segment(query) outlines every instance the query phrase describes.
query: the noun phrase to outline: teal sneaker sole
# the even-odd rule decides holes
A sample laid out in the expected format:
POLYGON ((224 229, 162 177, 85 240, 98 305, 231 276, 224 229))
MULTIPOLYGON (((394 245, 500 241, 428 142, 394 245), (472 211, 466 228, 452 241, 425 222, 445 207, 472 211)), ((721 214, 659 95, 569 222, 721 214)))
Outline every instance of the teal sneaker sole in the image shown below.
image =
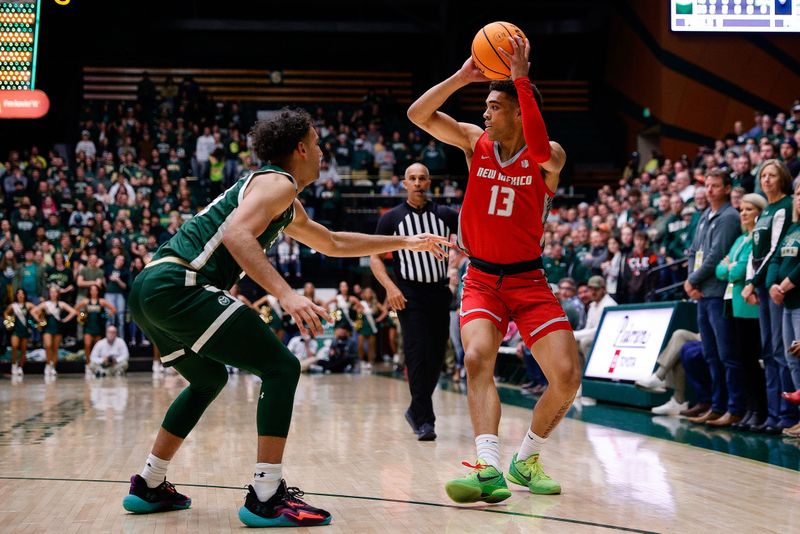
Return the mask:
POLYGON ((190 508, 191 504, 191 499, 188 499, 186 503, 180 504, 150 503, 135 495, 129 494, 124 497, 123 502, 123 508, 127 511, 136 514, 145 514, 169 511, 178 510, 182 510, 190 508))
POLYGON ((256 528, 283 527, 298 527, 321 526, 330 524, 332 517, 329 517, 318 523, 311 525, 299 525, 282 515, 277 518, 264 518, 253 513, 243 505, 239 510, 239 519, 245 526, 256 528))

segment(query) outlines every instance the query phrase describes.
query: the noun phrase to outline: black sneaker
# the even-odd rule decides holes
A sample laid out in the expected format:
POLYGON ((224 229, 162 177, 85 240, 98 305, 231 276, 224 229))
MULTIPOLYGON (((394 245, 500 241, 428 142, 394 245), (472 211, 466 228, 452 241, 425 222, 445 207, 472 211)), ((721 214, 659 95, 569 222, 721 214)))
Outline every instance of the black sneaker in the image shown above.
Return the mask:
POLYGON ((429 423, 425 423, 420 426, 418 434, 418 441, 433 441, 436 439, 437 435, 436 436, 434 425, 429 423))
POLYGON ((331 523, 331 516, 329 512, 309 505, 299 498, 305 494, 296 487, 287 487, 285 480, 281 480, 277 492, 265 502, 259 500, 252 485, 248 486, 248 493, 244 504, 239 511, 239 518, 247 527, 303 527, 327 525, 331 523))
POLYGON ((128 511, 137 514, 151 513, 165 511, 188 509, 191 505, 191 499, 179 493, 171 483, 166 480, 155 488, 149 488, 144 479, 136 473, 131 479, 130 492, 123 500, 123 508, 128 511))
POLYGON ((411 413, 410 408, 405 412, 405 418, 408 423, 411 427, 414 433, 418 435, 420 430, 419 428, 414 421, 414 420, 411 413))

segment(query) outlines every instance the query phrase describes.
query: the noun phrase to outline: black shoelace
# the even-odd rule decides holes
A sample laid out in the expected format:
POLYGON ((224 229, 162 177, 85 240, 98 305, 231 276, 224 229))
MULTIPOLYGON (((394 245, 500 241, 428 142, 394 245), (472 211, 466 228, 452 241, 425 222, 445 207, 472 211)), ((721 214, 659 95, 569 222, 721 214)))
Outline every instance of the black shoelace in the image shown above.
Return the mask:
POLYGON ((286 487, 286 495, 288 500, 293 500, 305 504, 300 498, 304 496, 304 492, 297 487, 286 487))

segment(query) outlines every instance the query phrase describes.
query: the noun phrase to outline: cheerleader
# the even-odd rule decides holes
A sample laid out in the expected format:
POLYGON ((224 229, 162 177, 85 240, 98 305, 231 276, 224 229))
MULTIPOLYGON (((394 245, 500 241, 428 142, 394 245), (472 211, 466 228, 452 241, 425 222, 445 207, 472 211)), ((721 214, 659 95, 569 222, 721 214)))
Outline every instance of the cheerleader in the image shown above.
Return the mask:
POLYGON ((5 309, 5 325, 7 329, 11 331, 12 361, 12 376, 22 376, 27 354, 27 343, 30 336, 30 326, 29 322, 33 319, 39 322, 38 317, 38 313, 35 308, 34 304, 28 301, 26 292, 22 289, 18 289, 15 293, 15 300, 5 309))
POLYGON ((79 320, 84 326, 85 374, 91 378, 92 374, 89 365, 89 361, 90 355, 95 343, 99 341, 105 334, 105 324, 108 316, 116 313, 116 309, 111 303, 100 297, 100 290, 98 285, 93 285, 89 287, 88 299, 87 297, 74 308, 79 314, 79 320))
POLYGON ((272 330, 281 342, 285 343, 288 341, 284 323, 284 312, 277 298, 271 295, 267 294, 252 303, 251 307, 260 315, 262 319, 272 330))
POLYGON ((307 282, 304 284, 303 295, 315 304, 319 305, 324 307, 324 303, 320 299, 316 297, 316 288, 312 282, 307 282))
POLYGON ((370 370, 375 361, 376 355, 376 336, 378 329, 373 315, 380 313, 379 307, 379 303, 374 292, 371 288, 367 287, 361 292, 362 299, 355 304, 357 313, 357 317, 354 325, 358 335, 358 354, 363 366, 366 370, 370 370), (366 345, 368 353, 364 354, 366 345))
POLYGON ((39 304, 35 309, 43 324, 43 342, 46 355, 45 377, 57 375, 56 368, 63 334, 62 327, 77 315, 77 311, 67 303, 59 299, 61 292, 59 286, 51 283, 48 290, 48 299, 39 304), (62 312, 66 312, 66 316, 62 316, 62 312))
POLYGON ((349 316, 350 307, 359 301, 357 298, 351 295, 349 286, 346 281, 341 281, 339 285, 339 291, 334 297, 325 303, 325 306, 332 312, 337 309, 342 310, 342 312, 345 316, 349 316))

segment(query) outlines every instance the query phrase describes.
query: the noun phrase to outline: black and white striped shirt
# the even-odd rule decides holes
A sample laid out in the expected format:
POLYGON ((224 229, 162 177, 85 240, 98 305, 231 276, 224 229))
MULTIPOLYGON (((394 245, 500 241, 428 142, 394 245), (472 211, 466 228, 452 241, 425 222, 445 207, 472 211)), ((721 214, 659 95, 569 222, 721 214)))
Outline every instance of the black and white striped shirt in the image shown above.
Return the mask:
MULTIPOLYGON (((428 201, 423 208, 418 210, 412 207, 406 202, 386 212, 379 220, 376 233, 382 235, 394 235, 409 236, 424 233, 428 233, 448 238, 453 234, 457 233, 458 223, 458 213, 453 209, 428 201)), ((426 283, 442 283, 447 281, 447 259, 437 260, 430 252, 413 252, 406 250, 399 250, 392 254, 395 275, 399 280, 426 283)))

